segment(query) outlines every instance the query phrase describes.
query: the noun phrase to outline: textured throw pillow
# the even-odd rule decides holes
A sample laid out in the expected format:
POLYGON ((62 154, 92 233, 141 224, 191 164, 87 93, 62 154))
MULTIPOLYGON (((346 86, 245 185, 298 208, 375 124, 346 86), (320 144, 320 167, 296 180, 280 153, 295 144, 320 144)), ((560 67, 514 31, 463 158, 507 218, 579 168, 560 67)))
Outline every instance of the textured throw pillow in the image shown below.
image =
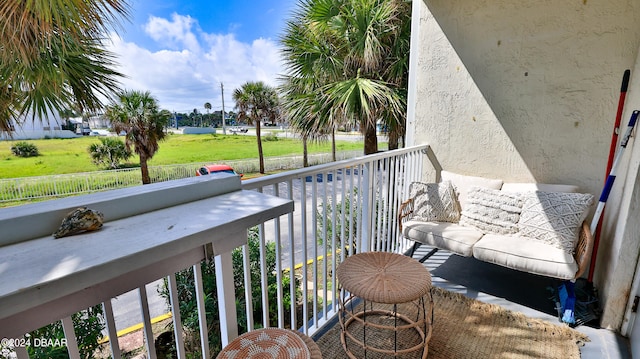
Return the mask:
POLYGON ((484 232, 489 232, 499 234, 513 234, 518 232, 518 224, 523 204, 523 198, 521 194, 480 187, 471 187, 467 193, 467 203, 461 214, 460 223, 464 225, 472 226, 484 232))
POLYGON ((521 235, 556 247, 564 250, 573 255, 582 222, 584 221, 594 200, 594 196, 590 194, 550 192, 537 192, 526 193, 518 227, 521 235))
POLYGON ((449 181, 440 183, 426 183, 414 182, 410 184, 409 191, 409 195, 414 201, 413 205, 414 211, 412 219, 416 220, 425 221, 456 222, 459 220, 460 216, 459 208, 455 194, 451 184, 449 181))

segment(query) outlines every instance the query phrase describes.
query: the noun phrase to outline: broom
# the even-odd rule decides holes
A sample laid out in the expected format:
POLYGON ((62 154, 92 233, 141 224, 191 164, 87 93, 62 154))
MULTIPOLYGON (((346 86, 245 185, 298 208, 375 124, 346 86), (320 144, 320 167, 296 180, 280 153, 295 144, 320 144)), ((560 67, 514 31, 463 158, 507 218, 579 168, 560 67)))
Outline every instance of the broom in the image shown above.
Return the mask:
MULTIPOLYGON (((617 152, 607 179, 603 189, 590 226, 591 233, 595 233, 604 210, 607 200, 612 188, 617 175, 618 166, 623 153, 626 148, 637 120, 640 111, 634 110, 632 114, 626 131, 620 143, 620 148, 617 152)), ((575 316, 575 280, 563 282, 559 289, 559 294, 562 307, 562 322, 572 325, 576 323, 575 316)))
MULTIPOLYGON (((628 68, 624 73, 621 87, 619 100, 610 147, 609 155, 605 174, 608 175, 612 169, 614 157, 616 152, 616 148, 619 132, 621 119, 630 77, 630 71, 628 68)), ((587 280, 592 287, 595 266, 599 245, 603 219, 603 215, 601 214, 596 231, 591 233, 594 235, 594 242, 587 280)))

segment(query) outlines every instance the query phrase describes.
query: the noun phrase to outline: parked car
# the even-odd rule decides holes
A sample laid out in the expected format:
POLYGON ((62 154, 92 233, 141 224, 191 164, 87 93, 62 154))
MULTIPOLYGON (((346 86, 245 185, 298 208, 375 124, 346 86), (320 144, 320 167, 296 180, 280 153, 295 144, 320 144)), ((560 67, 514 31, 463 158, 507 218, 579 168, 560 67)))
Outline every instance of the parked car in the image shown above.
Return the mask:
POLYGON ((245 127, 233 127, 229 129, 230 132, 234 134, 237 134, 238 132, 243 133, 247 133, 248 131, 249 130, 245 127))
POLYGON ((234 171, 233 168, 227 165, 219 164, 209 164, 211 165, 206 165, 199 168, 196 172, 196 176, 200 176, 212 174, 217 173, 228 173, 240 176, 241 177, 244 175, 240 174, 239 174, 234 171))
POLYGON ((92 131, 88 134, 91 136, 108 136, 110 135, 109 131, 103 130, 90 130, 92 131))

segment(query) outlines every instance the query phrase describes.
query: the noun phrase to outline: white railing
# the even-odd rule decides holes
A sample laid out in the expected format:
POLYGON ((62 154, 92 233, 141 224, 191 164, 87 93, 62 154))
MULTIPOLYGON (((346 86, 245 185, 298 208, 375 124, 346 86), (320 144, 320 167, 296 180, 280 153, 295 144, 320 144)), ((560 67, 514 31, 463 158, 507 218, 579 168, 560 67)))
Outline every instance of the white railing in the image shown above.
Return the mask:
MULTIPOLYGON (((309 335, 316 333, 337 314, 338 286, 334 273, 340 262, 353 253, 373 250, 382 251, 405 252, 409 245, 400 235, 396 221, 398 207, 407 196, 409 183, 421 179, 426 160, 427 145, 386 152, 243 181, 242 191, 255 191, 293 201, 294 211, 281 217, 258 223, 260 283, 252 283, 249 245, 240 246, 243 271, 241 288, 246 290, 233 294, 233 263, 230 255, 219 255, 221 245, 205 246, 203 251, 191 250, 188 255, 172 256, 158 263, 155 278, 146 270, 144 276, 127 277, 127 285, 110 284, 123 289, 108 294, 107 299, 123 293, 125 287, 139 288, 145 336, 150 339, 154 335, 151 324, 145 289, 146 284, 167 275, 162 272, 168 268, 175 268, 167 278, 169 296, 174 299, 180 296, 176 276, 192 273, 199 320, 200 342, 196 357, 200 355, 207 358, 211 356, 209 338, 213 329, 207 327, 207 301, 216 296, 219 302, 220 344, 224 346, 237 335, 236 300, 244 298, 245 307, 237 310, 245 317, 239 325, 249 330, 263 326, 289 327, 299 329, 309 335), (200 261, 209 258, 212 250, 216 255, 213 260, 216 273, 222 279, 214 293, 204 291, 200 261), (271 244, 275 246, 275 283, 268 283, 268 248, 271 244), (269 312, 273 305, 274 300, 278 315, 273 319, 269 312), (252 287, 259 285, 260 298, 254 298, 252 287), (261 314, 254 311, 253 303, 259 303, 262 308, 261 314), (272 290, 275 284, 275 295, 267 295, 272 290), (285 307, 286 298, 290 298, 289 307, 285 307), (188 270, 176 271, 180 268, 191 268, 188 270)), ((176 353, 179 358, 185 358, 184 336, 178 300, 172 300, 173 323, 176 353)), ((116 338, 117 329, 112 309, 112 300, 105 300, 103 304, 109 338, 116 338)), ((70 319, 63 319, 67 347, 72 358, 80 358, 76 342, 70 328, 70 319)), ((110 340, 112 358, 123 357, 116 340, 110 340)), ((149 358, 157 357, 153 340, 146 340, 146 350, 149 358)), ((14 350, 19 358, 28 358, 26 348, 18 346, 14 350)), ((13 337, 15 333, 0 325, 0 338, 8 333, 13 337)), ((178 212, 187 217, 194 214, 178 212)), ((4 247, 0 247, 0 257, 4 247)))
MULTIPOLYGON (((20 201, 32 199, 51 198, 95 192, 142 185, 139 167, 123 169, 109 170, 57 175, 0 179, 0 202, 20 201)), ((150 176, 153 183, 186 178, 194 176, 196 170, 205 163, 191 163, 187 164, 156 166, 149 167, 150 176)), ((265 158, 265 171, 278 171, 301 167, 303 161, 301 156, 269 157, 265 158)), ((259 169, 258 159, 246 160, 224 161, 216 162, 230 165, 239 173, 257 173, 259 169)), ((309 154, 309 165, 315 165, 333 161, 330 153, 309 154)), ((361 150, 336 152, 336 156, 339 160, 357 157, 362 154, 361 150)))

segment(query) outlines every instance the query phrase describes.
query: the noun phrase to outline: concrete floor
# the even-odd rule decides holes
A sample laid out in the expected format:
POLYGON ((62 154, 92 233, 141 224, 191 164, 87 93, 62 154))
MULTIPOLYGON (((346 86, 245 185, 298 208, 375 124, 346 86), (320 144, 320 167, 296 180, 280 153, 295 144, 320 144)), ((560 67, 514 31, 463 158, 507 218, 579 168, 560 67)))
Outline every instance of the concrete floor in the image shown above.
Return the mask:
MULTIPOLYGON (((511 310, 521 312, 530 317, 543 319, 560 324, 556 310, 554 306, 552 289, 560 284, 559 280, 530 274, 479 261, 472 258, 461 257, 442 250, 438 250, 425 260, 424 264, 431 273, 434 285, 451 291, 458 292, 472 298, 489 303, 497 304, 511 310)), ((597 319, 585 325, 580 325, 575 328, 588 336, 591 341, 581 348, 581 358, 586 359, 618 358, 631 359, 629 341, 615 332, 597 327, 597 319)), ((416 250, 413 257, 419 260, 432 251, 432 247, 423 245, 416 250)))

